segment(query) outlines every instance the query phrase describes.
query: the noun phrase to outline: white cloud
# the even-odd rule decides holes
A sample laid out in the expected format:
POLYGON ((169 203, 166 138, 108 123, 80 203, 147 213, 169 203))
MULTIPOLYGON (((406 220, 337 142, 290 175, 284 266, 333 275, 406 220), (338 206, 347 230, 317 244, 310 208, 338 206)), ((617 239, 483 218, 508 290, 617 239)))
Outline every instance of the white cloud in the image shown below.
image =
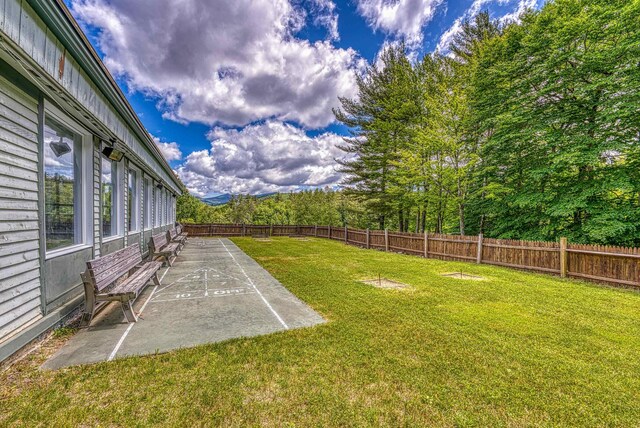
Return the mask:
MULTIPOLYGON (((440 38, 436 48, 437 52, 445 53, 449 52, 450 45, 456 35, 462 31, 462 23, 466 20, 471 20, 485 7, 492 3, 496 3, 502 5, 512 3, 514 0, 475 0, 472 4, 461 16, 457 18, 451 26, 444 32, 440 38)), ((508 21, 517 21, 519 16, 526 10, 536 8, 538 0, 519 0, 518 4, 512 12, 499 18, 501 23, 505 23, 508 21)))
POLYGON ((442 2, 442 0, 358 0, 358 11, 372 28, 399 37, 404 37, 408 44, 415 45, 421 43, 423 37, 422 30, 424 26, 430 22, 434 15, 436 9, 442 2))
MULTIPOLYGON (((306 127, 321 128, 334 121, 331 108, 338 105, 337 96, 354 97, 356 89, 354 72, 366 64, 353 49, 340 49, 333 46, 330 40, 311 42, 294 37, 305 23, 305 11, 292 6, 289 0, 182 0, 178 6, 174 0, 139 1, 123 0, 72 0, 72 12, 81 22, 99 29, 98 41, 107 66, 113 73, 124 78, 131 90, 143 92, 160 98, 159 107, 167 118, 181 122, 199 122, 211 125, 221 124, 239 126, 269 118, 297 122, 306 127)), ((328 27, 330 39, 337 39, 337 16, 333 2, 328 0, 314 0, 310 13, 319 24, 328 27)))
POLYGON ((315 25, 323 27, 327 30, 329 40, 338 41, 340 38, 338 28, 338 15, 336 9, 336 4, 331 0, 311 0, 311 13, 313 17, 313 21, 315 25))
POLYGON ((335 158, 345 156, 335 145, 342 143, 342 137, 332 133, 324 133, 314 137, 308 137, 301 129, 279 121, 271 120, 260 124, 250 125, 240 130, 215 128, 207 135, 211 142, 211 149, 194 152, 188 155, 182 166, 176 171, 191 193, 201 196, 214 192, 219 193, 249 193, 253 194, 280 191, 293 191, 308 187, 320 187, 337 185, 343 176, 336 170, 335 158))
POLYGON ((167 161, 176 161, 182 159, 182 152, 180 151, 179 146, 176 142, 161 142, 159 138, 152 135, 153 140, 167 161))
POLYGON ((511 13, 504 16, 500 18, 500 23, 506 23, 511 21, 515 22, 519 21, 519 18, 521 14, 530 9, 534 9, 538 4, 538 0, 520 0, 516 9, 511 13))

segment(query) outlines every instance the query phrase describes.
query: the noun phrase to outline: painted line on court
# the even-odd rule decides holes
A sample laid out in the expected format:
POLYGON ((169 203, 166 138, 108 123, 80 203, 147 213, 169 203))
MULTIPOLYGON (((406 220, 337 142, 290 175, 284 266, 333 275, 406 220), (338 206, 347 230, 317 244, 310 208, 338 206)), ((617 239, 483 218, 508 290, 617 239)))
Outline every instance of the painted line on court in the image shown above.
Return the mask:
MULTIPOLYGON (((130 323, 129 325, 119 340, 111 353, 106 361, 112 361, 115 357, 118 351, 131 330, 136 323, 130 323)), ((158 288, 158 286, 156 285, 144 303, 139 312, 138 316, 142 313, 152 297, 158 288)), ((165 271, 161 276, 159 282, 163 280, 170 267, 168 267, 165 271)))
MULTIPOLYGON (((161 292, 170 287, 196 273, 206 268, 201 268, 196 270, 195 270, 180 278, 179 278, 173 282, 166 286, 163 287, 158 291, 161 292)), ((164 275, 163 275, 161 280, 161 282, 164 277, 164 275)), ((168 267, 167 270, 169 269, 168 267)))
POLYGON ((219 239, 220 242, 235 263, 240 269, 250 284, 266 305, 275 316, 284 328, 288 330, 289 328, 288 326, 263 295, 258 289, 239 262, 236 259, 221 239, 219 239))

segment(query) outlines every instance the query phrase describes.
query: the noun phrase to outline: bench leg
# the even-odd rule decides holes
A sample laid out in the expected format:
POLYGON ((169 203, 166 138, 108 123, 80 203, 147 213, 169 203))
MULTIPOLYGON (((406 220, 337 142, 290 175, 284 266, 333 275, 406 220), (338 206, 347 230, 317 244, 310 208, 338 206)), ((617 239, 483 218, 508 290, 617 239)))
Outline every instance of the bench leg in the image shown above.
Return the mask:
POLYGON ((165 258, 169 267, 172 267, 173 264, 172 255, 167 255, 165 258))
POLYGON ((122 302, 122 308, 128 323, 137 322, 137 317, 133 309, 133 302, 130 300, 126 302, 122 302))
POLYGON ((94 315, 95 307, 94 305, 94 309, 89 310, 85 308, 85 310, 81 317, 80 324, 81 329, 83 327, 89 327, 89 326, 94 315))
POLYGON ((157 273, 155 273, 152 279, 154 284, 159 287, 161 286, 160 280, 159 279, 157 273))
POLYGON ((96 306, 96 301, 93 284, 89 280, 88 274, 89 273, 85 272, 81 274, 85 290, 85 309, 80 323, 81 327, 89 326, 92 319, 94 315, 96 306))

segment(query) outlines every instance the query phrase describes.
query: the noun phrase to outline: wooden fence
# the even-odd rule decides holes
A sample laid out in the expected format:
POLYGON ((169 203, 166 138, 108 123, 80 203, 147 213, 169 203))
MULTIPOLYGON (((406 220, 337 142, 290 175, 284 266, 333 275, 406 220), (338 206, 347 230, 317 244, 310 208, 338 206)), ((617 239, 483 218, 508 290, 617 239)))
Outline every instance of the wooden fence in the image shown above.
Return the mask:
POLYGON ((392 232, 384 230, 364 230, 342 227, 324 226, 215 224, 185 224, 185 230, 192 236, 307 236, 332 239, 361 247, 414 255, 443 260, 465 261, 513 268, 587 280, 628 287, 640 288, 640 248, 632 248, 594 245, 570 244, 563 238, 558 242, 546 242, 494 239, 485 238, 481 236, 467 236, 436 234, 392 232))

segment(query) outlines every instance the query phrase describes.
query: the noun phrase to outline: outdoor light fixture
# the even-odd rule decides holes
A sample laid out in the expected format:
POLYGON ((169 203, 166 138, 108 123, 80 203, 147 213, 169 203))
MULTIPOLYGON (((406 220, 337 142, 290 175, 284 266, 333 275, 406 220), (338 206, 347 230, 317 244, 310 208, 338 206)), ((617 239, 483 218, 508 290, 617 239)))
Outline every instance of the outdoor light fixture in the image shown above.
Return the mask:
POLYGON ((163 187, 164 186, 160 183, 156 185, 157 188, 161 190, 163 187))
POLYGON ((60 157, 72 151, 69 145, 65 142, 64 142, 62 137, 60 137, 60 141, 56 142, 55 141, 50 143, 50 147, 51 149, 54 153, 56 157, 60 157))
POLYGON ((102 151, 102 152, 105 156, 111 160, 118 162, 121 161, 125 153, 112 147, 110 147, 106 146, 102 151))

